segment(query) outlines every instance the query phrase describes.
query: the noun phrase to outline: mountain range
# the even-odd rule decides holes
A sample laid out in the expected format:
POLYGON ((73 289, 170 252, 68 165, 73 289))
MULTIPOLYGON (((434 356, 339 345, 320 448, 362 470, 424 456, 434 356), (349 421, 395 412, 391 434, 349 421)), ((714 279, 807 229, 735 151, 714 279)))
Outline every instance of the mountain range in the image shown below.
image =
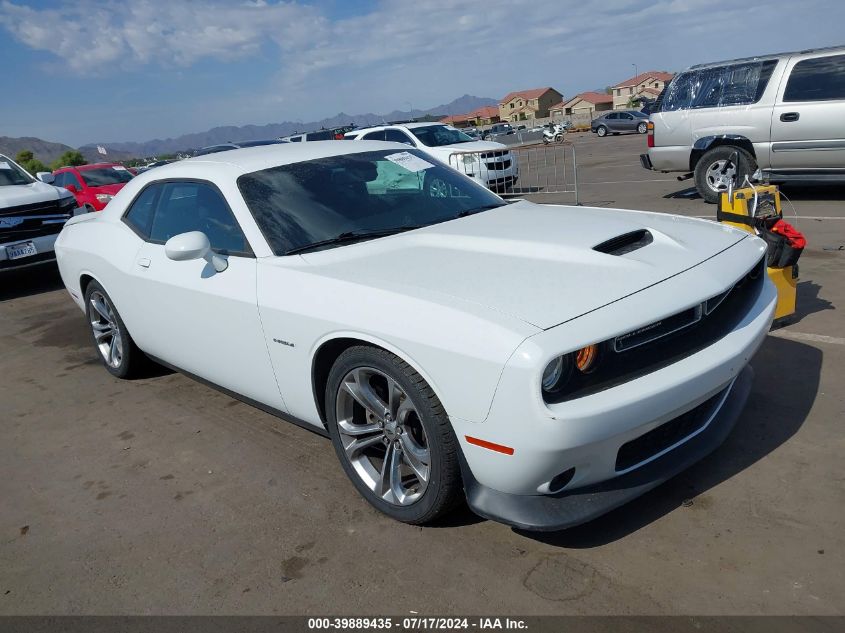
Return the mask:
MULTIPOLYGON (((337 115, 308 123, 287 121, 262 125, 227 126, 215 127, 205 132, 186 134, 174 138, 158 139, 142 142, 99 142, 82 145, 79 149, 88 162, 105 161, 119 161, 134 157, 141 158, 175 153, 221 143, 263 139, 271 139, 296 133, 343 126, 353 124, 359 127, 378 124, 386 121, 405 120, 431 115, 441 116, 465 113, 480 107, 497 104, 497 99, 465 95, 449 103, 422 110, 416 109, 408 111, 395 110, 382 115, 370 113, 351 115, 342 112, 337 115), (97 151, 98 145, 106 148, 108 154, 102 155, 97 151)), ((47 141, 34 137, 23 137, 17 138, 0 136, 0 152, 13 158, 21 150, 27 149, 32 151, 38 159, 45 163, 53 161, 66 151, 75 149, 67 145, 47 141)))
POLYGON ((332 128, 353 124, 359 126, 375 125, 387 121, 412 119, 428 115, 444 115, 464 113, 483 106, 498 104, 496 99, 465 95, 452 102, 423 110, 416 109, 408 111, 396 110, 382 115, 370 113, 351 115, 342 112, 334 116, 307 123, 288 121, 263 125, 226 126, 216 127, 204 132, 187 134, 173 138, 152 140, 144 142, 101 142, 88 144, 79 148, 85 155, 92 150, 96 153, 96 146, 100 145, 106 148, 111 159, 113 153, 138 157, 150 157, 204 147, 221 143, 263 139, 271 139, 299 132, 315 131, 324 128, 332 128))

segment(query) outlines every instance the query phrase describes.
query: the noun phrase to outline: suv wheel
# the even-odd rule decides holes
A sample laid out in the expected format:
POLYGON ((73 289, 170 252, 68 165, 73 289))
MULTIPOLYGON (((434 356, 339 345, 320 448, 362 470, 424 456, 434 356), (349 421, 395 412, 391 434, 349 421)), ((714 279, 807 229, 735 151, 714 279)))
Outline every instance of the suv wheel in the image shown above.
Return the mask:
POLYGON ((701 196, 709 203, 717 203, 722 192, 726 192, 731 184, 735 187, 741 187, 746 175, 752 174, 756 169, 756 165, 752 156, 746 151, 735 146, 723 145, 707 151, 700 159, 694 170, 696 188, 701 196), (736 152, 738 164, 734 164, 734 156, 736 152))
POLYGON ((602 125, 597 128, 596 132, 599 137, 603 137, 606 136, 607 132, 607 128, 606 127, 602 125))

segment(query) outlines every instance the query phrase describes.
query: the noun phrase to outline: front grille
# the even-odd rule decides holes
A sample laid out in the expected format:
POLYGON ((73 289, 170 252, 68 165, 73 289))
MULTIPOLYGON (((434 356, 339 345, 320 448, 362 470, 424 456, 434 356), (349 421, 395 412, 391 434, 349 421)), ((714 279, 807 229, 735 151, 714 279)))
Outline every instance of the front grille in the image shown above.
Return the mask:
POLYGON ((615 468, 617 472, 627 470, 650 459, 669 448, 683 441, 704 427, 716 412, 720 406, 724 397, 726 389, 724 389, 696 407, 685 413, 622 445, 618 451, 615 468))
POLYGON ((71 216, 76 205, 73 201, 70 206, 61 207, 58 200, 4 208, 0 209, 0 243, 19 242, 43 236, 58 234, 65 223, 71 216))
POLYGON ((497 151, 489 152, 484 152, 479 155, 483 159, 489 159, 498 158, 506 156, 509 152, 509 150, 501 150, 497 151))
POLYGON ((508 169, 511 165, 511 161, 512 160, 508 159, 501 162, 490 162, 486 163, 486 167, 490 170, 503 170, 508 169))
POLYGON ((600 392, 664 368, 704 349, 730 333, 743 319, 759 296, 766 276, 765 258, 761 258, 753 268, 739 279, 729 291, 705 301, 701 305, 681 312, 618 337, 602 345, 602 352, 607 355, 596 370, 587 375, 575 371, 567 389, 548 398, 547 403, 564 402, 600 392))

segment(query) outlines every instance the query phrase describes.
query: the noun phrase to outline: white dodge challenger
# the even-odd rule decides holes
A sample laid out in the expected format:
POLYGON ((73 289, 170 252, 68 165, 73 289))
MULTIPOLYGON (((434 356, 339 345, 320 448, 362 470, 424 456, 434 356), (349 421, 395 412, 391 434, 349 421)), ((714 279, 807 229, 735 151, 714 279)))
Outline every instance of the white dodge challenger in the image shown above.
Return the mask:
POLYGON ((106 370, 127 379, 152 359, 218 387, 247 402, 330 437, 343 468, 364 499, 389 516, 410 523, 428 523, 464 499, 477 514, 525 529, 552 530, 583 523, 642 494, 713 451, 731 431, 747 398, 753 373, 748 364, 770 327, 777 295, 765 272, 764 242, 742 231, 707 221, 643 212, 504 202, 500 197, 414 148, 392 143, 324 141, 226 151, 161 167, 131 180, 102 213, 74 217, 62 230, 55 247, 63 281, 85 317, 106 370))

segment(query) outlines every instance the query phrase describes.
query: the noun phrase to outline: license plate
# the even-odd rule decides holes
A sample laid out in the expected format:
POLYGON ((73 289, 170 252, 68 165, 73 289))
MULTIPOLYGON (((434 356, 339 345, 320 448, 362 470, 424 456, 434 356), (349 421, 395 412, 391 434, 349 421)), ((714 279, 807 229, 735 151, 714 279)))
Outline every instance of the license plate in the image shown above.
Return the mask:
POLYGON ((35 246, 31 241, 22 243, 6 246, 6 252, 8 260, 13 260, 34 255, 36 255, 37 251, 35 246))

